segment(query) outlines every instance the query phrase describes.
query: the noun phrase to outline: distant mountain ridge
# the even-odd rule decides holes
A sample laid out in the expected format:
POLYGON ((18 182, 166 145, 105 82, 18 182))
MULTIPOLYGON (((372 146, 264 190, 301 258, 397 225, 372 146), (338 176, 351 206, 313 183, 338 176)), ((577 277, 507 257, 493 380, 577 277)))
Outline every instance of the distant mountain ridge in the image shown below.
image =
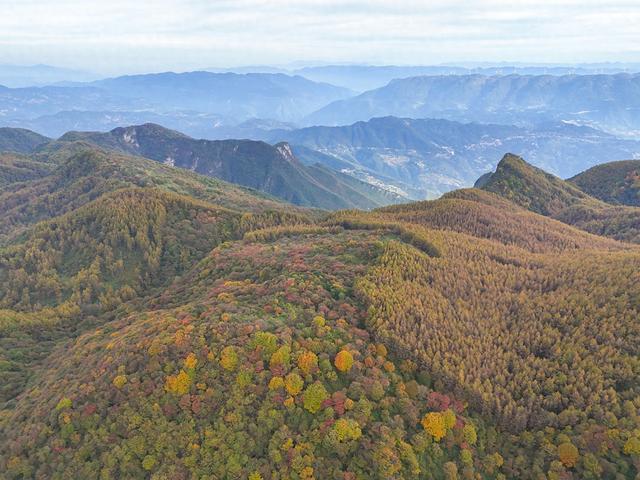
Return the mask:
MULTIPOLYGON (((213 116, 224 120, 229 125, 257 118, 289 122, 298 120, 333 101, 346 98, 354 94, 350 90, 323 83, 314 82, 306 78, 276 73, 249 73, 245 74, 201 72, 166 73, 123 76, 83 83, 79 82, 56 86, 10 88, 0 85, 0 107, 2 124, 8 126, 37 128, 51 135, 55 134, 55 119, 45 118, 65 112, 117 112, 128 115, 130 119, 135 115, 143 118, 143 122, 155 121, 160 115, 172 118, 174 123, 186 120, 200 124, 199 129, 207 122, 212 130, 219 122, 215 119, 206 119, 213 116)), ((98 116, 91 129, 97 129, 104 125, 105 118, 98 116)), ((84 116, 84 122, 91 119, 84 116)))
POLYGON ((35 65, 14 65, 0 64, 0 85, 14 88, 25 87, 40 85, 51 85, 59 82, 78 81, 88 81, 96 79, 96 75, 86 72, 76 70, 41 64, 35 65))
POLYGON ((263 191, 297 205, 330 209, 351 208, 370 208, 399 201, 396 196, 346 175, 321 167, 309 167, 300 163, 286 142, 273 146, 261 141, 243 140, 224 140, 220 141, 198 140, 154 124, 145 125, 117 128, 107 133, 89 132, 69 132, 60 138, 61 142, 84 141, 129 154, 142 156, 169 165, 187 169, 202 174, 263 191))
POLYGON ((176 73, 170 72, 163 73, 125 76, 96 81, 90 84, 118 97, 142 101, 152 105, 155 110, 189 110, 230 116, 239 120, 254 118, 271 118, 285 121, 298 119, 331 101, 352 96, 349 90, 324 83, 318 83, 299 76, 291 76, 278 73, 248 73, 244 74, 201 72, 176 73))
POLYGON ((305 125, 341 125, 388 115, 416 118, 443 118, 452 120, 491 123, 531 125, 542 121, 563 120, 588 124, 609 132, 633 136, 640 130, 640 74, 621 73, 613 75, 510 75, 502 76, 460 75, 420 76, 396 80, 383 87, 369 91, 352 98, 337 101, 308 116, 305 120, 305 125))
POLYGON ((527 75, 552 75, 556 76, 572 74, 610 74, 640 71, 640 65, 631 63, 580 64, 576 65, 542 64, 531 65, 503 63, 505 64, 449 65, 325 65, 311 66, 294 69, 253 66, 219 69, 206 68, 206 71, 243 73, 252 72, 275 73, 285 73, 299 75, 314 81, 324 82, 361 92, 382 87, 395 79, 407 78, 423 75, 468 75, 472 74, 489 75, 508 75, 512 74, 527 75))

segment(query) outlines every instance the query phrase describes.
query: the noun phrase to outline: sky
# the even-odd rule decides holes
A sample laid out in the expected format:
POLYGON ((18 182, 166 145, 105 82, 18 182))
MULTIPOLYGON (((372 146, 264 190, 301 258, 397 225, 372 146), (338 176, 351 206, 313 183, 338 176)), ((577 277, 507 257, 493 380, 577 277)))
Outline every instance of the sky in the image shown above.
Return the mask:
POLYGON ((108 74, 135 73, 150 71, 183 71, 201 68, 249 65, 286 65, 342 63, 416 65, 469 62, 577 63, 610 61, 640 62, 640 0, 465 0, 345 0, 161 0, 145 1, 119 0, 102 1, 80 0, 0 0, 0 64, 47 64, 108 74))

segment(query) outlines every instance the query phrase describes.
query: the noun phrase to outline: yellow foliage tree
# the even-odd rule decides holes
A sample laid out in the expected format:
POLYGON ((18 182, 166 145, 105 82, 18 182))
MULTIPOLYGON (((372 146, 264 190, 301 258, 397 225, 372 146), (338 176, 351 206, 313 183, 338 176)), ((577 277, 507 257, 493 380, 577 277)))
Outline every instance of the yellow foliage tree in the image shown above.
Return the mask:
POLYGON ((463 431, 463 435, 465 440, 469 445, 473 445, 476 443, 477 439, 477 433, 475 428, 473 424, 469 423, 468 423, 464 426, 463 431))
POLYGON ((563 465, 569 468, 574 467, 577 463, 579 457, 579 453, 577 448, 572 443, 566 442, 559 445, 558 450, 558 456, 563 465))
POLYGON ((347 350, 342 349, 335 357, 334 363, 337 369, 342 372, 348 372, 352 368, 353 362, 353 357, 351 353, 347 350))
POLYGON ((113 385, 117 388, 119 389, 123 387, 127 382, 127 377, 124 375, 117 375, 113 380, 113 385))
POLYGON ((446 429, 449 430, 453 429, 456 423, 456 416, 454 412, 450 409, 446 409, 442 414, 446 429))
POLYGON ((626 442, 624 446, 624 453, 628 455, 636 455, 640 456, 640 439, 636 437, 630 437, 626 442))
POLYGON ((236 351, 233 346, 226 346, 221 352, 221 358, 220 362, 223 368, 229 371, 235 370, 238 364, 238 356, 236 351))
POLYGON ((292 372, 286 376, 285 381, 285 387, 287 391, 290 395, 294 396, 300 393, 304 384, 303 379, 296 373, 292 372))
POLYGON ((382 357, 386 357, 388 352, 384 344, 378 344, 375 346, 376 354, 382 357))
POLYGON ((290 360, 290 355, 291 351, 290 347, 285 345, 277 349, 273 354, 270 359, 270 368, 281 366, 287 369, 289 368, 290 360))
POLYGON ((196 366, 198 361, 196 355, 193 353, 189 353, 184 362, 184 364, 185 368, 190 369, 194 369, 196 366))
POLYGON ((272 377, 269 383, 268 388, 271 390, 276 390, 280 388, 284 387, 284 381, 282 377, 278 376, 273 376, 275 377, 272 377))
POLYGON ((304 393, 304 399, 303 404, 305 409, 312 413, 317 413, 322 408, 322 404, 327 397, 328 397, 328 393, 322 383, 317 382, 307 387, 304 393))
POLYGON ((422 425, 427 432, 433 436, 436 441, 440 440, 445 436, 447 431, 444 417, 442 413, 436 412, 428 412, 423 418, 421 422, 422 425))
POLYGON ((182 369, 179 374, 167 377, 166 381, 165 388, 168 392, 173 393, 179 395, 183 395, 189 392, 192 381, 191 377, 182 369))
POLYGON ((334 424, 333 428, 336 433, 339 440, 342 441, 356 440, 360 438, 362 433, 359 424, 354 420, 350 419, 340 418, 334 424))
POLYGON ((318 359, 315 353, 308 351, 304 351, 298 356, 297 361, 298 366, 303 373, 307 375, 311 374, 317 369, 318 363, 318 359))

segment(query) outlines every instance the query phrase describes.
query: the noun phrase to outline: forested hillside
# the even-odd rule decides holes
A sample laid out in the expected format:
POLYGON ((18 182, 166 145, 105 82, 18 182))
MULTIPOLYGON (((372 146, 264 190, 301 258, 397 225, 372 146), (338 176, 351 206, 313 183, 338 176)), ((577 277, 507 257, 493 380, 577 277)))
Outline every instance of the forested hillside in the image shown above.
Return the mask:
MULTIPOLYGON (((613 205, 593 197, 581 190, 571 181, 565 181, 530 165, 521 158, 507 153, 498 165, 496 171, 489 176, 483 176, 476 185, 482 189, 499 195, 527 209, 553 218, 594 234, 606 236, 627 242, 640 243, 640 208, 633 206, 613 205)), ((606 169, 601 176, 601 182, 610 182, 611 177, 606 169)), ((586 192, 593 191, 585 186, 586 192)))
POLYGON ((585 192, 599 199, 609 203, 636 206, 640 206, 640 160, 628 160, 602 164, 591 168, 586 171, 571 178, 569 181, 585 192))
POLYGON ((10 181, 0 191, 0 244, 6 236, 15 235, 34 223, 60 215, 86 204, 103 194, 125 187, 154 187, 170 192, 186 195, 224 207, 245 211, 257 212, 276 208, 281 204, 273 198, 257 192, 211 178, 204 177, 185 170, 177 169, 148 160, 103 150, 93 145, 80 142, 60 142, 48 146, 34 155, 27 163, 33 169, 39 165, 48 174, 38 175, 32 182, 10 181))
POLYGON ((50 139, 29 130, 18 128, 10 128, 2 127, 0 130, 0 152, 11 152, 28 154, 33 152, 39 147, 49 142, 50 139))
POLYGON ((640 277, 640 246, 615 240, 629 236, 625 226, 607 222, 608 238, 552 218, 569 209, 635 208, 611 206, 514 158, 505 158, 483 188, 454 191, 441 199, 364 211, 317 212, 296 208, 244 189, 150 161, 72 143, 52 146, 43 154, 54 169, 1 187, 5 199, 17 199, 3 216, 4 245, 0 249, 0 479, 126 478, 173 479, 207 478, 264 480, 317 479, 633 479, 640 473, 640 277))

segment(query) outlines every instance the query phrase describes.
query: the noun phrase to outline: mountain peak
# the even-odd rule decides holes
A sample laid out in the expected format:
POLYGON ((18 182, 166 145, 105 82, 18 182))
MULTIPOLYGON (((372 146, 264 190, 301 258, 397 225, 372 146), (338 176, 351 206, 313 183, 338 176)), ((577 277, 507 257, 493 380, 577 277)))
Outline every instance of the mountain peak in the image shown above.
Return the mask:
POLYGON ((168 136, 176 138, 191 138, 180 132, 165 127, 155 123, 148 122, 143 124, 116 128, 110 131, 111 134, 116 135, 122 135, 124 131, 129 134, 136 134, 156 135, 165 137, 168 136))
POLYGON ((477 180, 476 186, 484 190, 495 193, 519 205, 540 214, 552 216, 569 206, 591 200, 596 201, 571 184, 561 179, 527 163, 522 157, 511 153, 506 153, 496 167, 496 171, 488 175, 484 175, 477 180))
POLYGON ((274 146, 284 159, 292 163, 295 162, 297 163, 298 161, 293 153, 290 145, 286 142, 280 142, 274 146))
POLYGON ((497 166, 497 170, 504 168, 535 168, 521 157, 515 154, 509 152, 504 155, 500 161, 497 166))

